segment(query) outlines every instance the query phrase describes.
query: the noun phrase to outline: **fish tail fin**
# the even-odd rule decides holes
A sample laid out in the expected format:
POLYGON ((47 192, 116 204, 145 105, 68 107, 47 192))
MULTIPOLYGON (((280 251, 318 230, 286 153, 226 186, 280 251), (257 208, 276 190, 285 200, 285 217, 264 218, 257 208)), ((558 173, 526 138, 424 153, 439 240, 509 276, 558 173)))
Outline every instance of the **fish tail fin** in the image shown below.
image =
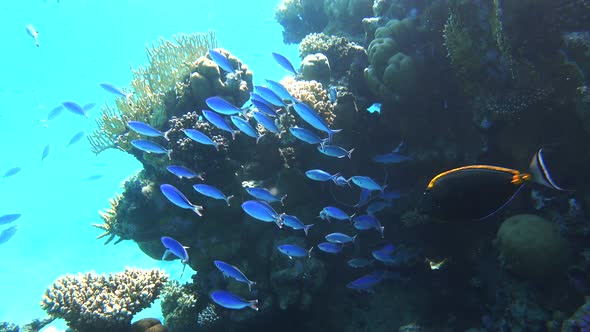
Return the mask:
POLYGON ((198 178, 203 181, 205 181, 204 177, 205 173, 206 172, 202 172, 197 174, 197 178, 198 178))
POLYGON ((232 138, 234 141, 236 137, 236 133, 239 133, 239 131, 232 131, 231 136, 232 134, 232 138))
POLYGON ((356 213, 352 213, 354 214, 350 215, 349 220, 350 221, 352 222, 354 217, 355 217, 356 213))
POLYGON ((225 200, 226 200, 227 205, 230 206, 230 199, 234 198, 236 196, 234 195, 229 195, 231 196, 227 196, 225 200))
POLYGON ((203 212, 204 210, 203 206, 195 205, 194 206, 193 204, 192 209, 197 215, 201 217, 203 216, 203 212))
POLYGON ((248 282, 249 292, 252 292, 252 286, 256 285, 256 282, 250 281, 248 282))
POLYGON ((254 310, 257 311, 259 310, 258 305, 258 300, 252 300, 247 302, 249 302, 249 307, 254 310))
POLYGON ((165 134, 163 136, 166 140, 167 141, 168 141, 169 143, 170 139, 168 136, 172 129, 172 128, 167 131, 163 133, 165 134))
POLYGON ((287 194, 286 194, 280 198, 281 205, 284 206, 284 201, 287 197, 287 194))
POLYGON ((328 141, 326 142, 331 142, 332 140, 333 135, 342 131, 342 129, 330 129, 329 133, 328 131, 329 138, 328 136, 328 141))
POLYGON ((316 224, 308 224, 310 225, 305 225, 303 229, 306 236, 308 235, 308 232, 311 227, 315 225, 316 224))
POLYGON ((356 148, 354 148, 350 149, 347 153, 347 156, 350 160, 351 158, 351 156, 353 152, 355 149, 356 148))
POLYGON ((280 216, 274 220, 276 225, 281 229, 282 229, 283 225, 284 224, 282 219, 282 215, 280 216))
POLYGON ((180 277, 181 279, 183 275, 186 267, 186 263, 187 262, 183 263, 183 267, 180 277))
POLYGON ((166 154, 169 160, 171 160, 171 155, 173 151, 172 149, 168 149, 170 150, 166 150, 166 154))
POLYGON ((382 226, 379 228, 380 235, 381 233, 381 237, 383 240, 384 236, 384 228, 386 227, 382 226))
POLYGON ((214 145, 217 152, 218 150, 219 152, 219 144, 218 143, 214 143, 216 144, 214 145))
POLYGON ((357 236, 358 238, 358 233, 356 234, 352 237, 352 243, 355 244, 356 244, 357 236))
POLYGON ((257 138, 256 139, 256 144, 258 144, 260 139, 264 136, 266 135, 264 134, 260 135, 259 134, 257 138))

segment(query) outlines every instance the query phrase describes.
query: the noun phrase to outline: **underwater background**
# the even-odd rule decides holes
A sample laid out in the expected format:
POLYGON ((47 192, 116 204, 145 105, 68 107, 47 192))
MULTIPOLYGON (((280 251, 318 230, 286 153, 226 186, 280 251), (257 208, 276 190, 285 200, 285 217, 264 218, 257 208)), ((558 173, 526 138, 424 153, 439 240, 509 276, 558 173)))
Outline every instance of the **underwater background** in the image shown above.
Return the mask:
POLYGON ((0 76, 0 128, 3 156, 0 160, 0 331, 409 331, 590 331, 590 250, 588 177, 590 118, 590 0, 434 0, 99 1, 1 1, 0 6, 3 70, 0 76))

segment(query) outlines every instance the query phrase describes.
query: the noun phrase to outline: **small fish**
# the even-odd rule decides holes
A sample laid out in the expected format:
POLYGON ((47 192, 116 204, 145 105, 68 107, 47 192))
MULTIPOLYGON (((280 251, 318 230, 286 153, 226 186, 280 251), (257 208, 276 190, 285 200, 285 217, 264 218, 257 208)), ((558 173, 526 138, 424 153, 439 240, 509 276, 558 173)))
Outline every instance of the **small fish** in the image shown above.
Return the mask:
POLYGON ((205 102, 212 110, 218 113, 225 115, 234 115, 243 113, 243 110, 233 105, 221 97, 217 96, 206 98, 205 102))
POLYGON ((336 87, 332 86, 330 86, 328 92, 329 90, 329 98, 331 103, 333 104, 337 102, 337 91, 336 87))
POLYGON ((295 100, 286 88, 280 83, 269 79, 265 79, 266 82, 269 88, 278 96, 282 99, 285 100, 293 101, 295 100))
POLYGON ((116 86, 110 83, 100 83, 100 86, 106 91, 117 96, 122 97, 127 99, 128 98, 132 95, 131 94, 125 93, 123 90, 116 86))
POLYGON ((380 103, 375 103, 368 107, 367 110, 370 113, 376 113, 380 114, 381 112, 381 108, 382 104, 380 103))
POLYGON ((295 111, 302 119, 313 127, 328 134, 328 143, 332 140, 332 135, 341 131, 341 129, 331 129, 325 119, 320 116, 315 110, 306 104, 298 101, 293 103, 293 108, 295 111))
POLYGON ((256 219, 267 222, 275 222, 280 229, 283 225, 282 217, 269 205, 266 202, 254 200, 249 200, 242 203, 241 207, 247 214, 256 219))
POLYGON ((137 140, 132 140, 131 143, 133 146, 142 151, 149 153, 161 154, 165 154, 167 155, 169 160, 171 160, 171 155, 172 151, 171 149, 169 150, 154 142, 147 140, 139 139, 137 140))
POLYGON ((372 215, 374 215, 379 212, 383 210, 392 206, 391 202, 384 201, 378 200, 380 201, 374 201, 370 203, 366 210, 367 214, 372 215))
POLYGON ((285 214, 282 215, 283 224, 295 230, 299 230, 302 229, 307 237, 309 229, 315 224, 304 225, 296 216, 285 214))
POLYGON ((187 251, 185 247, 179 242, 173 238, 164 236, 165 237, 161 237, 161 241, 166 249, 162 257, 162 261, 171 253, 177 257, 181 259, 181 263, 183 264, 183 267, 180 278, 182 278, 184 271, 189 260, 189 256, 187 251))
POLYGON ((313 249, 313 247, 312 247, 308 250, 296 245, 286 244, 282 245, 277 246, 278 251, 289 257, 291 259, 294 257, 306 257, 311 258, 311 253, 313 249))
POLYGON ((34 39, 36 47, 39 47, 40 45, 38 38, 38 33, 36 29, 31 25, 29 24, 30 25, 26 25, 25 29, 26 29, 27 34, 34 39))
POLYGON ((94 174, 82 179, 83 182, 95 181, 100 179, 104 177, 104 175, 100 174, 94 174))
POLYGON ((66 109, 76 115, 82 116, 88 118, 88 115, 80 105, 74 102, 70 101, 66 101, 61 104, 66 108, 64 109, 66 109))
POLYGON ((380 232, 382 239, 384 236, 384 227, 380 223, 377 218, 371 215, 361 215, 353 217, 353 226, 358 230, 367 230, 374 229, 380 232))
POLYGON ((251 99, 251 101, 253 105, 256 109, 262 113, 263 113, 268 116, 273 116, 271 117, 277 116, 277 114, 274 110, 272 105, 269 105, 265 102, 261 101, 257 99, 251 99))
POLYGON ((198 130, 194 129, 183 129, 184 134, 191 139, 199 143, 206 145, 213 145, 218 152, 219 150, 218 144, 205 134, 198 130))
POLYGON ((265 202, 269 203, 280 202, 284 207, 284 200, 286 199, 287 195, 285 195, 281 197, 280 198, 271 193, 268 189, 259 187, 252 187, 248 188, 245 188, 248 194, 259 200, 265 201, 265 202))
POLYGON ((96 105, 96 103, 92 102, 87 104, 86 104, 82 106, 82 108, 86 114, 89 110, 90 110, 94 108, 96 105))
POLYGON ((310 179, 321 182, 324 182, 332 180, 332 181, 339 176, 340 176, 340 173, 335 173, 337 174, 332 175, 322 170, 318 169, 313 169, 305 172, 305 175, 310 179))
POLYGON ((248 307, 256 311, 260 310, 257 306, 259 300, 245 300, 238 296, 228 291, 222 290, 215 290, 210 294, 210 298, 217 304, 225 308, 230 309, 242 309, 248 307))
POLYGON ((330 219, 343 220, 351 220, 351 218, 355 215, 351 216, 350 216, 342 210, 336 207, 332 206, 327 206, 322 209, 319 214, 319 217, 324 220, 331 221, 330 219))
POLYGON ((379 155, 374 156, 372 159, 373 162, 383 164, 392 164, 399 163, 410 160, 413 158, 394 152, 393 152, 385 154, 379 155))
POLYGON ((41 161, 42 163, 44 159, 49 155, 51 148, 51 144, 47 144, 44 148, 42 154, 41 161))
POLYGON ((167 135, 168 135, 169 131, 165 132, 162 132, 143 122, 137 121, 128 121, 127 123, 128 127, 137 133, 145 136, 152 137, 163 137, 168 141, 170 140, 167 135))
POLYGON ((228 206, 230 206, 230 199, 234 197, 234 195, 226 196, 225 194, 215 187, 210 185, 204 184, 195 184, 197 185, 193 185, 194 190, 201 194, 211 198, 221 200, 225 200, 228 206))
POLYGON ((80 131, 73 136, 72 137, 66 147, 66 148, 78 142, 84 137, 85 133, 84 131, 80 131))
POLYGON ((259 134, 256 129, 253 128, 248 121, 238 116, 231 116, 230 118, 232 122, 240 131, 248 136, 256 139, 256 143, 260 142, 258 141, 265 135, 259 135, 259 134))
POLYGON ((347 265, 353 268, 363 268, 368 266, 374 263, 374 260, 370 260, 365 258, 354 258, 347 261, 347 265))
POLYGON ((3 225, 11 223, 17 220, 21 217, 21 214, 8 214, 0 216, 0 225, 3 225))
POLYGON ((354 151, 354 147, 348 151, 343 148, 338 146, 324 144, 322 145, 317 146, 318 151, 325 155, 338 158, 342 158, 347 157, 350 159, 353 151, 354 151))
POLYGON ((386 186, 386 185, 380 186, 376 181, 371 178, 367 176, 352 176, 350 179, 354 184, 363 189, 365 189, 371 191, 379 191, 383 193, 386 186))
POLYGON ((235 136, 236 132, 230 127, 224 118, 217 113, 212 111, 206 110, 202 110, 202 113, 205 118, 212 124, 219 129, 231 133, 233 139, 235 140, 235 136))
POLYGON ((324 144, 328 139, 329 138, 323 139, 322 139, 317 135, 310 130, 305 128, 295 126, 289 128, 290 133, 297 138, 302 141, 311 144, 324 144))
POLYGON ((168 171, 176 176, 180 179, 184 178, 191 179, 196 177, 202 180, 204 180, 204 179, 201 173, 196 173, 193 171, 183 166, 177 165, 170 165, 166 167, 168 171))
POLYGON ((350 243, 354 243, 356 240, 357 235, 351 236, 342 233, 336 232, 335 233, 331 233, 325 236, 326 241, 327 241, 331 243, 341 244, 350 243))
POLYGON ((253 114, 254 117, 259 124, 267 130, 271 132, 280 136, 280 130, 276 125, 274 121, 263 113, 262 112, 254 111, 253 114))
POLYGON ((14 167, 7 170, 2 177, 3 178, 5 178, 13 176, 21 171, 22 168, 20 167, 14 167))
POLYGON ((317 245, 318 249, 324 252, 334 254, 340 253, 342 250, 342 245, 337 244, 329 242, 322 242, 317 245))
POLYGON ((355 206, 356 208, 361 207, 370 202, 373 197, 372 196, 372 192, 369 190, 363 189, 361 187, 360 198, 359 196, 359 201, 355 206))
POLYGON ((282 67, 286 70, 293 74, 295 77, 297 74, 297 72, 289 60, 284 56, 278 53, 272 51, 272 55, 275 61, 282 67))
POLYGON ((391 244, 386 244, 380 249, 372 251, 372 256, 377 260, 382 262, 386 264, 394 264, 395 260, 393 256, 392 258, 393 251, 394 253, 395 247, 391 244))
POLYGON ((230 277, 236 280, 247 284, 250 292, 252 291, 251 287, 257 283, 252 281, 251 281, 236 267, 225 262, 216 260, 213 264, 222 272, 225 277, 230 277))
POLYGON ((283 101, 281 97, 277 95, 274 91, 266 87, 262 86, 254 86, 254 93, 258 94, 260 96, 266 101, 271 104, 278 107, 285 107, 287 106, 283 101))
POLYGON ((60 106, 55 107, 49 112, 47 116, 46 121, 50 121, 56 118, 61 114, 63 113, 64 107, 63 105, 58 105, 60 106))
POLYGON ((231 73, 235 72, 226 56, 221 53, 218 51, 211 49, 208 52, 212 60, 216 63, 219 68, 226 72, 231 73))
POLYGON ((375 286, 383 280, 383 272, 373 272, 359 278, 347 284, 346 288, 353 289, 359 291, 363 291, 371 293, 373 292, 373 287, 375 286))
POLYGON ((14 236, 17 230, 17 225, 15 225, 3 230, 0 234, 0 244, 4 244, 14 236))
POLYGON ((197 215, 202 216, 203 207, 201 206, 192 204, 177 188, 169 184, 162 184, 160 187, 161 191, 166 198, 172 203, 182 208, 191 210, 197 214, 197 215))

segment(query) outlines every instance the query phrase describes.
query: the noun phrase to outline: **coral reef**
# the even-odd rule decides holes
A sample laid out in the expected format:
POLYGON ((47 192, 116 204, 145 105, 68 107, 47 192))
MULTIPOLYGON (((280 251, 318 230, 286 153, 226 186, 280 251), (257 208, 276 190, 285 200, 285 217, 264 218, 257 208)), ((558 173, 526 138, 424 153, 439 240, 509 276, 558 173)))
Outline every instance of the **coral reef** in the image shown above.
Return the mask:
MULTIPOLYGON (((321 83, 314 81, 297 81, 290 77, 285 77, 281 82, 293 97, 305 103, 310 106, 319 113, 329 124, 333 123, 336 117, 334 110, 334 106, 330 101, 328 93, 321 83)), ((299 117, 297 121, 301 121, 299 117)))
POLYGON ((167 327, 174 331, 182 332, 183 331, 192 331, 197 330, 200 325, 195 317, 200 315, 199 305, 202 306, 202 304, 198 302, 198 295, 190 285, 181 285, 176 281, 172 281, 167 283, 162 291, 162 313, 167 327))
POLYGON ((304 80, 309 81, 316 81, 326 83, 330 81, 330 64, 327 57, 321 53, 317 53, 315 54, 310 54, 304 57, 301 64, 301 73, 304 80))
POLYGON ((102 276, 93 273, 81 274, 76 276, 70 275, 61 277, 51 286, 46 291, 40 306, 54 317, 65 319, 69 327, 79 331, 129 331, 131 320, 136 313, 145 308, 149 307, 159 295, 162 288, 168 277, 165 273, 157 269, 151 270, 131 269, 127 268, 124 272, 102 276))

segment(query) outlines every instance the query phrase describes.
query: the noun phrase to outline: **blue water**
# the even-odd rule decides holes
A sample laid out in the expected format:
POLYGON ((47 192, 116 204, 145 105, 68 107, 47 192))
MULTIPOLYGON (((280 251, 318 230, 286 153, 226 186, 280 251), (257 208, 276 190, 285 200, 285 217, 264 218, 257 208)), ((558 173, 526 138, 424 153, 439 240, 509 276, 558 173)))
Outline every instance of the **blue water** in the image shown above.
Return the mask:
MULTIPOLYGON (((94 238, 102 232, 90 225, 101 222, 97 212, 108 207, 108 200, 122 190, 120 185, 127 177, 140 170, 141 165, 128 154, 113 150, 94 156, 86 139, 65 149, 71 137, 82 129, 90 133, 96 126, 95 119, 103 102, 114 105, 114 98, 99 87, 100 82, 110 82, 126 88, 131 78, 130 67, 146 64, 145 48, 160 38, 172 39, 173 34, 203 32, 212 29, 216 31, 219 45, 238 57, 253 70, 255 80, 282 78, 286 73, 272 61, 271 52, 278 51, 298 63, 296 46, 283 45, 280 26, 273 20, 276 0, 174 1, 133 0, 125 1, 87 1, 81 0, 13 1, 0 1, 1 68, 0 83, 0 140, 1 144, 0 175, 13 166, 23 167, 21 172, 0 182, 0 214, 22 213, 16 235, 0 247, 0 320, 21 324, 46 315, 39 305, 44 290, 61 275, 92 271, 99 273, 120 272, 127 266, 146 268, 163 268, 178 280, 182 266, 179 262, 160 262, 145 256, 132 241, 106 245, 94 238), (46 126, 38 120, 45 119, 51 109, 67 99, 82 104, 95 102, 99 105, 91 110, 89 121, 66 112, 46 126), (25 32, 26 24, 32 24, 39 32, 40 48, 25 32), (46 143, 53 145, 49 156, 41 163, 41 154, 46 143), (104 174, 98 181, 81 181, 92 174, 104 174)), ((161 316, 157 304, 134 318, 161 316)), ((66 329, 63 320, 51 324, 56 329, 66 329)), ((190 278, 191 273, 185 273, 184 281, 190 278)))

